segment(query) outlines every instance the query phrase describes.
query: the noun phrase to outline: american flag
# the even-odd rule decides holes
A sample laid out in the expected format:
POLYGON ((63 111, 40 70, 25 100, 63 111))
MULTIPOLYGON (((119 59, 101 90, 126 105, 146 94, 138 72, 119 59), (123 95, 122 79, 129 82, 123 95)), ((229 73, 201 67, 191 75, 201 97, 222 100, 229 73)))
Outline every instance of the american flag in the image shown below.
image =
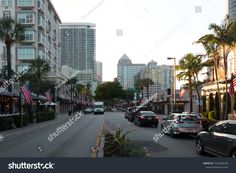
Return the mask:
POLYGON ((182 98, 183 98, 185 91, 184 87, 183 89, 182 87, 179 93, 179 97, 182 98))
POLYGON ((45 93, 45 94, 50 105, 51 101, 52 103, 52 98, 50 94, 50 89, 46 92, 45 93))
POLYGON ((31 102, 31 98, 30 91, 28 89, 26 84, 22 86, 21 89, 22 92, 27 103, 30 103, 31 102))

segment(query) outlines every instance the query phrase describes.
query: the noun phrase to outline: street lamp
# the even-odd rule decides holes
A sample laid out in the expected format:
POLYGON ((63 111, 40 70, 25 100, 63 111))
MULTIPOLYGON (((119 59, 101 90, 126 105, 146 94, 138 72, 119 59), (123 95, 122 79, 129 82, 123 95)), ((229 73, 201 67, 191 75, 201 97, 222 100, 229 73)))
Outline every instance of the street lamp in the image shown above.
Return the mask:
POLYGON ((174 85, 173 90, 174 98, 173 102, 174 102, 172 111, 175 112, 176 110, 176 58, 174 57, 167 57, 167 60, 174 60, 174 66, 173 73, 174 85))

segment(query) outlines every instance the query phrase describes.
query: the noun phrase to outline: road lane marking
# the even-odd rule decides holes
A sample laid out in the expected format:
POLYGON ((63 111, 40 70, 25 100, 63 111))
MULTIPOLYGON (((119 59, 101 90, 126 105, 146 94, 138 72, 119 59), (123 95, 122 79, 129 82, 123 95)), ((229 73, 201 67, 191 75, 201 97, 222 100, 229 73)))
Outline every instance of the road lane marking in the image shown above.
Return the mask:
POLYGON ((100 143, 101 139, 105 124, 104 125, 104 120, 102 124, 102 125, 96 138, 96 142, 94 148, 93 146, 94 151, 92 153, 92 158, 97 158, 97 154, 100 148, 98 147, 100 147, 100 143))

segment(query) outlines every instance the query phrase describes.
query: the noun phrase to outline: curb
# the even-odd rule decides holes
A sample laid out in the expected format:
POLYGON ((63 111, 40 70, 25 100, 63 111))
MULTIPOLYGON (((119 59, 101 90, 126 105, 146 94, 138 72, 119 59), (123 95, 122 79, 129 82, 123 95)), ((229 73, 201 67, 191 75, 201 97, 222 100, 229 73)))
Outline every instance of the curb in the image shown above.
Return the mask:
POLYGON ((97 155, 98 158, 103 158, 104 156, 104 150, 103 152, 105 138, 103 135, 100 139, 100 143, 97 155))

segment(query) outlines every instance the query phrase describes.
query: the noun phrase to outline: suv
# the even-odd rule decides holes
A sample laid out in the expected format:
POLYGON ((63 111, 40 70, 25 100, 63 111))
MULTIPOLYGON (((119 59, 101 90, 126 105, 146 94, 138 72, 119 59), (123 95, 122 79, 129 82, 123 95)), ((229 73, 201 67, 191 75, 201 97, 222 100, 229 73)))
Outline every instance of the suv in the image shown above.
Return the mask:
POLYGON ((184 113, 174 113, 162 119, 161 129, 166 133, 170 134, 171 137, 175 137, 175 135, 180 134, 198 134, 202 129, 201 121, 199 120, 198 116, 194 114, 184 113), (163 129, 165 129, 170 129, 167 131, 163 129))
POLYGON ((196 149, 197 153, 201 155, 207 152, 217 156, 231 157, 236 158, 236 120, 229 120, 225 121, 221 121, 217 123, 211 127, 206 131, 201 132, 197 135, 196 142, 196 149))

